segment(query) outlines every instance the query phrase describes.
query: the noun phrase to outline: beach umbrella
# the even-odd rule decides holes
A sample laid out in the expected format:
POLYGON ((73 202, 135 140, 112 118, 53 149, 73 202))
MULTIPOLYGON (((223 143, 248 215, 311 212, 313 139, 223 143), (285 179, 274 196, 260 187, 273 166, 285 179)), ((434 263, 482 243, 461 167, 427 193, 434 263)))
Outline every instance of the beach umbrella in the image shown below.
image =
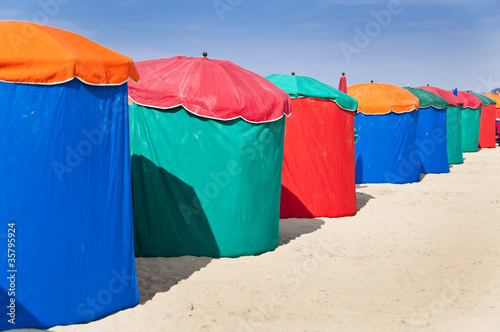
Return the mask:
POLYGON ((495 135, 495 110, 496 102, 492 99, 478 93, 471 93, 475 96, 480 99, 482 103, 481 112, 480 125, 479 140, 478 142, 479 148, 496 148, 495 135))
POLYGON ((5 161, 0 164, 0 215, 4 228, 1 232, 9 235, 12 250, 7 257, 7 237, 0 238, 2 244, 0 289, 1 309, 0 331, 15 328, 49 328, 53 326, 87 322, 136 305, 139 301, 133 246, 133 239, 127 104, 127 78, 140 79, 131 59, 74 33, 28 22, 0 21, 0 130, 3 136, 0 151, 5 161), (7 320, 14 319, 15 325, 7 320), (14 301, 14 307, 7 307, 14 301))
POLYGON ((285 118, 290 112, 290 96, 264 78, 229 61, 177 56, 173 58, 136 62, 142 80, 137 84, 130 84, 131 149, 135 244, 136 256, 171 256, 194 255, 217 257, 230 257, 256 254, 275 249, 279 239, 279 207, 285 118))
POLYGON ((446 111, 448 107, 448 102, 444 99, 430 92, 420 89, 405 87, 406 89, 419 99, 417 138, 417 143, 421 165, 421 173, 427 174, 430 173, 449 173, 449 168, 447 152, 446 127, 446 111))
POLYGON ((495 113, 495 117, 496 119, 500 119, 500 96, 496 94, 483 94, 487 97, 495 101, 496 103, 495 113))
POLYGON ((449 164, 459 164, 463 163, 462 142, 461 101, 450 91, 430 86, 423 86, 418 88, 431 92, 446 100, 449 104, 446 114, 446 125, 447 146, 448 160, 449 164))
POLYGON ((271 75, 266 78, 289 94, 292 99, 291 103, 293 115, 286 122, 283 169, 281 193, 280 212, 280 218, 301 218, 353 216, 356 212, 356 198, 354 174, 354 116, 357 106, 357 101, 351 97, 330 86, 309 77, 294 75, 271 75))
POLYGON ((477 152, 478 148, 479 134, 480 129, 481 109, 482 103, 480 99, 472 94, 464 91, 458 91, 457 97, 460 99, 463 105, 461 114, 462 128, 462 152, 477 152))
POLYGON ((346 80, 345 73, 342 73, 342 75, 339 81, 339 85, 338 90, 344 93, 347 93, 347 84, 346 80))
POLYGON ((355 175, 356 183, 407 183, 419 181, 420 177, 420 161, 418 156, 417 139, 417 112, 419 103, 418 99, 406 90, 393 84, 377 83, 371 83, 358 84, 348 87, 348 94, 358 101, 358 112, 355 117, 355 127, 359 136, 355 148, 355 175))

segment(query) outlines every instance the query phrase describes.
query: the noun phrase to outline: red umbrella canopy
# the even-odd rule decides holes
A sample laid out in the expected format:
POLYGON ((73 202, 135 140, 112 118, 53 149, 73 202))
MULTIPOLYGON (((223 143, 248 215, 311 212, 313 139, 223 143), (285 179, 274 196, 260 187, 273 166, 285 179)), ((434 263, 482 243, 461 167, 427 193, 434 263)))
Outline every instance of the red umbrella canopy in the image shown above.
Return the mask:
POLYGON ((482 105, 482 101, 477 97, 470 93, 462 91, 458 91, 458 95, 457 96, 459 100, 463 103, 463 108, 467 108, 476 109, 481 107, 482 105))
POLYGON ((291 113, 291 102, 288 94, 264 78, 229 61, 190 57, 177 56, 172 58, 137 62, 136 66, 141 76, 139 84, 129 83, 129 93, 132 100, 140 105, 164 109, 174 108, 182 105, 188 111, 199 116, 213 119, 226 120, 241 118, 249 122, 267 122, 276 120, 291 113))
POLYGON ((461 100, 456 97, 453 93, 447 90, 446 90, 431 86, 422 86, 417 88, 422 89, 431 92, 448 101, 449 105, 452 106, 458 106, 462 104, 461 100))
POLYGON ((346 80, 345 73, 342 73, 342 75, 340 79, 339 84, 338 90, 342 92, 347 94, 347 85, 346 80))

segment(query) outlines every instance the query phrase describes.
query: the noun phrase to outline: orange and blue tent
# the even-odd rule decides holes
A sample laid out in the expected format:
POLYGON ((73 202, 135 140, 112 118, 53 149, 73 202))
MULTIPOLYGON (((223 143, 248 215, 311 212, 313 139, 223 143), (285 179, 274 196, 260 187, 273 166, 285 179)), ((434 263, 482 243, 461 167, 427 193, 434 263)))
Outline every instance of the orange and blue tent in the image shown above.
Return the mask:
POLYGON ((350 96, 358 100, 358 112, 355 117, 355 128, 358 135, 358 139, 355 145, 355 177, 356 183, 408 183, 420 181, 420 163, 417 144, 417 121, 419 101, 412 93, 396 85, 385 83, 372 83, 358 84, 348 87, 347 91, 350 96))
POLYGON ((133 246, 132 210, 129 154, 127 96, 127 81, 129 77, 138 81, 139 77, 131 59, 73 33, 27 22, 1 21, 0 27, 0 130, 3 136, 0 151, 5 161, 0 164, 0 215, 5 233, 8 226, 15 235, 11 253, 7 253, 7 237, 0 239, 2 245, 0 283, 0 330, 15 328, 48 328, 57 325, 89 322, 139 303, 133 246), (15 317, 15 326, 10 321, 13 313, 15 317), (14 301, 15 309, 6 306, 14 301))

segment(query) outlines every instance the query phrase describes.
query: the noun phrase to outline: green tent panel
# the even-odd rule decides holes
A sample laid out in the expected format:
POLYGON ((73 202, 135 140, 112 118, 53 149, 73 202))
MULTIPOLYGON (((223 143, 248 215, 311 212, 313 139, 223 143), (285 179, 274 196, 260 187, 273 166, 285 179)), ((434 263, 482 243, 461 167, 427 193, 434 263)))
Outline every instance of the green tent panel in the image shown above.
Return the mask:
POLYGON ((463 109, 461 114, 462 128, 462 152, 478 152, 478 146, 480 127, 481 112, 480 108, 476 109, 472 109, 467 107, 463 109))
POLYGON ((462 104, 461 123, 462 121, 462 152, 477 152, 478 150, 479 135, 480 131, 481 113, 482 102, 480 98, 476 97, 474 94, 463 91, 457 91, 457 97, 461 100, 462 104))
POLYGON ((448 160, 449 164, 462 164, 464 160, 462 152, 462 131, 461 106, 454 106, 450 105, 447 110, 446 116, 447 116, 446 128, 447 132, 447 146, 448 160))
POLYGON ((197 117, 182 107, 165 110, 138 105, 134 102, 130 107, 130 124, 135 243, 136 256, 171 256, 192 255, 218 257, 231 257, 262 253, 276 248, 279 238, 279 212, 285 117, 271 122, 251 123, 240 118, 227 121, 197 117))

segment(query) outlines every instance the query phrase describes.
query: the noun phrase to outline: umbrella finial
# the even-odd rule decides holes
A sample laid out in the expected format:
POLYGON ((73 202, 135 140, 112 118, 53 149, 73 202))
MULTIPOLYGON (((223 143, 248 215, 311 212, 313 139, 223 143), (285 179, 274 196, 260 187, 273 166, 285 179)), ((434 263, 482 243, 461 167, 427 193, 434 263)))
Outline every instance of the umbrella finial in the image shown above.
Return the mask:
POLYGON ((426 85, 429 86, 429 84, 426 85))
POLYGON ((372 81, 371 79, 371 83, 374 83, 373 79, 372 81))
POLYGON ((295 72, 292 72, 291 75, 295 75, 295 72))
POLYGON ((345 76, 345 72, 342 72, 342 76, 345 76))
POLYGON ((203 54, 203 58, 204 56, 205 58, 209 55, 208 54, 207 52, 203 52, 202 56, 203 54))

